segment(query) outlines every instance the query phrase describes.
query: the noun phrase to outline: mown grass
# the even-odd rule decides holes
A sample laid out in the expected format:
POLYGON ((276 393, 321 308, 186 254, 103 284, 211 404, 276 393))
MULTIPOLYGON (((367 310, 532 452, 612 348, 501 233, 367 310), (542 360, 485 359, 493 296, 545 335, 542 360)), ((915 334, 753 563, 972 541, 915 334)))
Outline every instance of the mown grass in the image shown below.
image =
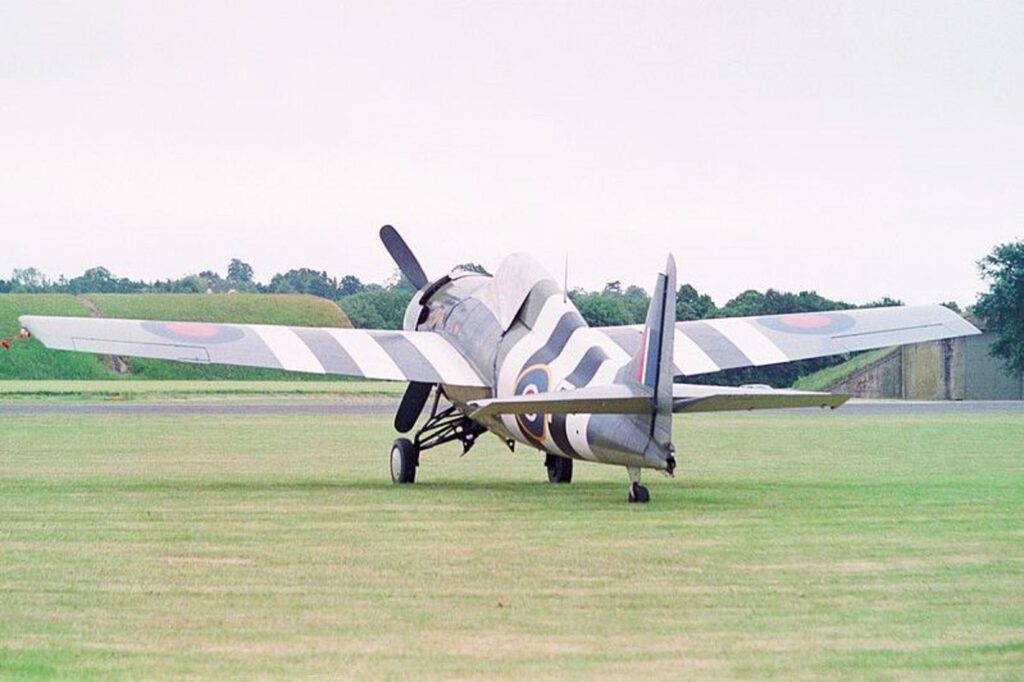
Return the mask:
POLYGON ((372 398, 400 398, 407 384, 399 382, 371 381, 338 377, 336 381, 305 382, 287 381, 227 381, 145 380, 141 379, 101 381, 62 381, 54 380, 16 381, 8 380, 0 381, 0 400, 49 401, 118 400, 159 400, 197 398, 228 398, 233 397, 279 399, 284 397, 335 398, 363 397, 372 398))
MULTIPOLYGON (((297 326, 351 327, 342 310, 331 301, 308 295, 210 294, 88 294, 84 298, 92 302, 104 317, 135 319, 279 324, 297 326)), ((0 352, 0 379, 122 379, 126 376, 110 371, 99 357, 87 354, 48 350, 33 338, 16 344, 10 352, 0 352)), ((270 369, 211 365, 195 365, 150 359, 134 358, 128 360, 131 377, 166 380, 208 380, 212 379, 266 381, 324 380, 325 376, 293 373, 270 369)), ((16 334, 18 330, 17 316, 26 314, 88 316, 88 311, 81 300, 70 295, 0 294, 0 329, 6 337, 16 334)))
POLYGON ((0 677, 265 678, 312 676, 359 678, 733 678, 1012 679, 1024 666, 1024 421, 1013 416, 867 417, 834 415, 703 415, 677 421, 681 479, 648 478, 653 500, 647 508, 625 505, 625 474, 619 469, 579 463, 572 486, 548 486, 537 452, 509 453, 491 437, 462 459, 454 447, 424 454, 418 484, 399 488, 387 482, 385 455, 392 436, 389 417, 5 416, 0 447, 0 677))
POLYGON ((792 388, 800 390, 822 391, 829 389, 841 380, 896 351, 896 349, 891 347, 873 350, 861 353, 842 363, 824 368, 816 372, 800 378, 793 384, 792 388))

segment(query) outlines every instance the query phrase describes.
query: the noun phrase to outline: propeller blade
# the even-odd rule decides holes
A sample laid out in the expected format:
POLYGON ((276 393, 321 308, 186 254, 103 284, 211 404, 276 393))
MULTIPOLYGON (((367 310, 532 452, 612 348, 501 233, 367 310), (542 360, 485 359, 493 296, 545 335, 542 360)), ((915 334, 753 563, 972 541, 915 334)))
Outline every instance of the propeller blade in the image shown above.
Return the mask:
POLYGON ((404 275, 417 290, 421 289, 429 283, 428 279, 417 259, 396 229, 390 225, 384 225, 380 231, 380 237, 385 247, 404 275))
POLYGON ((395 417, 394 426, 399 433, 406 433, 412 429, 419 417, 430 395, 434 384, 418 382, 410 382, 401 402, 395 417))

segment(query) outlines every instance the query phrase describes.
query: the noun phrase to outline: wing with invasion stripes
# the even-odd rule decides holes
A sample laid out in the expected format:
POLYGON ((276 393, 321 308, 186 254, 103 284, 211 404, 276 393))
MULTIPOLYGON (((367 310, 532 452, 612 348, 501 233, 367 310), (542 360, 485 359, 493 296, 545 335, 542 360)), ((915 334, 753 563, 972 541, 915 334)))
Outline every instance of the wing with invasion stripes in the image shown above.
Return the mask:
MULTIPOLYGON (((912 307, 891 307, 780 315, 710 319, 702 321, 677 322, 674 345, 675 376, 691 376, 740 367, 759 366, 891 346, 943 339, 980 333, 976 328, 954 312, 941 305, 912 307)), ((600 328, 631 356, 640 346, 642 326, 621 326, 600 328)))
POLYGON ((20 324, 48 348, 122 356, 155 358, 195 363, 210 363, 281 369, 290 371, 477 387, 489 386, 459 351, 439 334, 427 331, 374 331, 350 329, 294 327, 252 324, 221 324, 36 316, 21 316, 20 324))

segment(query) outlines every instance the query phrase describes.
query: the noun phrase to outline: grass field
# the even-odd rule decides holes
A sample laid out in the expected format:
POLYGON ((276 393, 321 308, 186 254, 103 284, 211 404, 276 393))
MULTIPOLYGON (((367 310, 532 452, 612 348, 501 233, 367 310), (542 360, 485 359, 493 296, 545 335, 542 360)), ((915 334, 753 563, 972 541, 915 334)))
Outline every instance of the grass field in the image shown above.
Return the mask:
MULTIPOLYGON (((104 317, 138 319, 280 324, 300 326, 351 327, 343 311, 334 302, 308 295, 210 294, 90 294, 84 297, 55 294, 1 294, 0 299, 0 337, 11 337, 19 331, 18 316, 27 314, 46 315, 88 316, 89 312, 81 298, 87 299, 104 317)), ((108 369, 100 357, 88 354, 48 350, 32 339, 18 343, 8 352, 0 352, 0 379, 121 379, 125 377, 108 369)), ((194 380, 222 379, 231 380, 323 380, 323 375, 305 375, 269 369, 186 364, 150 359, 135 358, 128 361, 132 378, 194 380)))
POLYGON ((185 399, 219 399, 242 398, 279 400, 283 398, 394 398, 397 402, 407 386, 402 382, 372 381, 335 377, 333 381, 306 382, 286 381, 207 381, 151 380, 70 381, 48 380, 0 381, 0 401, 161 401, 185 399))
POLYGON ((626 475, 619 469, 579 463, 572 486, 549 486, 538 453, 510 453, 489 437, 463 459, 455 447, 426 454, 415 486, 390 485, 384 457, 392 436, 389 417, 5 416, 0 442, 0 678, 156 677, 543 678, 820 677, 1018 679, 1024 669, 1024 421, 1013 417, 878 417, 741 414, 680 418, 681 479, 648 478, 653 500, 646 508, 624 504, 626 475))

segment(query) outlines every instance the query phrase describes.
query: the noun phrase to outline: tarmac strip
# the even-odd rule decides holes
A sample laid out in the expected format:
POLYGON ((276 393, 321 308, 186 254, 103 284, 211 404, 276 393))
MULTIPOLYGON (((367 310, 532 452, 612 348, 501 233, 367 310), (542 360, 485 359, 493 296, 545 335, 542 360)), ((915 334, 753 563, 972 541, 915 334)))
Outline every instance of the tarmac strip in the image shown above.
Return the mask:
MULTIPOLYGON (((394 400, 368 403, 341 403, 325 401, 238 403, 220 403, 179 401, 164 403, 149 402, 142 404, 106 402, 92 403, 57 403, 35 402, 0 403, 0 415, 35 415, 56 414, 79 415, 232 415, 286 416, 291 415, 372 415, 393 414, 399 405, 394 400)), ((1018 415, 1024 416, 1024 401, 881 401, 855 400, 835 410, 808 408, 781 410, 758 410, 757 412, 782 412, 809 415, 1018 415)))

